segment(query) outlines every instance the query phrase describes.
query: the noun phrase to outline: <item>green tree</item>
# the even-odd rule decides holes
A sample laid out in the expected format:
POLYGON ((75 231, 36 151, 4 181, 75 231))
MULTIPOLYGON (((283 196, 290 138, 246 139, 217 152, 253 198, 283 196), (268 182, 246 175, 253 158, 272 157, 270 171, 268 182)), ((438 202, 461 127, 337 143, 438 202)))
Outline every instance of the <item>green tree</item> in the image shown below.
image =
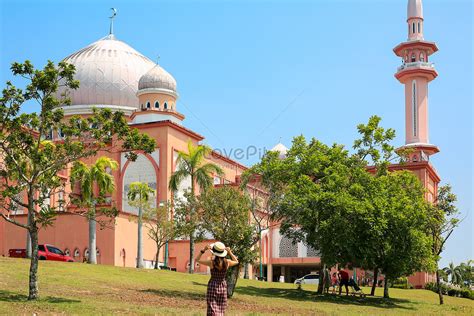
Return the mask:
POLYGON ((143 225, 143 210, 149 207, 150 198, 155 195, 155 190, 149 187, 147 183, 135 182, 130 184, 130 188, 127 197, 131 206, 138 208, 137 233, 137 259, 136 268, 144 268, 143 255, 143 235, 142 231, 143 225))
POLYGON ((113 192, 115 188, 114 176, 110 173, 118 168, 118 163, 110 158, 104 156, 97 159, 95 163, 90 166, 81 161, 75 161, 71 170, 71 182, 72 186, 78 185, 80 189, 80 194, 76 197, 71 198, 72 203, 86 210, 86 214, 89 224, 89 250, 88 263, 93 264, 97 264, 96 249, 97 232, 96 227, 98 211, 108 217, 115 217, 118 213, 115 207, 110 208, 102 206, 97 209, 98 205, 106 204, 106 195, 113 192), (95 192, 96 185, 98 188, 98 192, 95 192))
POLYGON ((214 238, 222 242, 227 246, 231 248, 233 252, 239 259, 239 265, 230 268, 227 275, 227 294, 229 298, 233 295, 239 274, 241 266, 253 262, 256 258, 256 252, 254 248, 255 242, 253 227, 250 224, 250 214, 251 202, 248 197, 237 187, 223 186, 206 190, 199 198, 200 211, 202 212, 202 229, 207 232, 211 233, 214 238))
MULTIPOLYGON (((337 264, 382 271, 388 279, 394 279, 428 267, 432 264, 432 258, 427 251, 431 245, 425 228, 428 222, 427 206, 423 199, 424 191, 416 176, 408 172, 388 172, 388 163, 397 158, 390 143, 394 136, 394 131, 390 129, 386 130, 379 126, 380 118, 371 116, 367 125, 359 124, 358 129, 362 138, 354 143, 356 153, 351 154, 341 145, 328 146, 313 138, 309 143, 301 136, 294 138, 292 146, 283 160, 275 153, 268 153, 259 164, 253 167, 251 172, 261 175, 263 184, 275 198, 273 202, 273 218, 281 222, 280 231, 296 241, 302 241, 320 251, 323 264, 330 266, 337 264)), ((384 294, 388 298, 388 287, 384 294)))
POLYGON ((168 242, 176 237, 177 231, 175 224, 173 220, 169 218, 170 212, 169 204, 165 204, 157 207, 152 207, 148 206, 144 208, 144 212, 143 216, 145 225, 148 230, 148 236, 154 241, 156 246, 155 263, 154 268, 158 270, 158 264, 160 252, 161 248, 168 242))
POLYGON ((468 288, 472 285, 474 278, 474 260, 468 260, 467 262, 463 262, 459 265, 461 272, 464 285, 468 287, 468 288))
POLYGON ((382 205, 379 226, 380 239, 374 258, 377 265, 385 276, 384 297, 389 298, 388 287, 389 282, 403 276, 408 276, 418 271, 433 271, 435 261, 431 251, 432 247, 432 242, 429 232, 426 228, 429 223, 428 203, 424 199, 425 190, 416 176, 407 170, 400 172, 392 172, 378 179, 382 184, 381 201, 382 205))
POLYGON ((457 198, 455 194, 451 192, 451 186, 448 184, 438 188, 436 200, 430 209, 430 222, 429 228, 433 242, 433 246, 432 251, 436 261, 436 274, 438 293, 440 305, 444 304, 443 292, 440 283, 440 277, 439 260, 444 249, 446 243, 460 222, 459 217, 459 211, 455 204, 457 198))
MULTIPOLYGON (((252 186, 247 183, 243 182, 241 188, 250 200, 251 204, 250 211, 251 217, 250 224, 253 230, 253 234, 254 244, 258 243, 259 261, 259 278, 263 280, 262 247, 262 233, 269 228, 271 224, 270 219, 271 215, 270 202, 271 197, 264 193, 257 187, 252 186)), ((249 264, 245 265, 244 278, 248 278, 248 265, 249 264)))
POLYGON ((0 215, 4 220, 27 230, 31 243, 32 254, 29 275, 29 292, 28 299, 33 300, 38 298, 38 231, 41 226, 52 225, 55 218, 63 208, 63 202, 52 206, 47 203, 50 196, 64 189, 66 183, 58 174, 74 162, 84 158, 96 156, 101 149, 125 152, 128 159, 136 159, 135 150, 153 151, 155 146, 154 140, 135 129, 130 129, 124 114, 106 109, 94 110, 91 116, 85 117, 74 116, 64 120, 64 111, 58 106, 71 104, 66 94, 57 96, 57 88, 76 89, 80 83, 74 79, 74 66, 61 62, 57 66, 50 60, 43 69, 36 69, 28 60, 23 63, 13 63, 11 68, 13 75, 24 78, 26 82, 25 90, 15 87, 11 82, 7 82, 0 98, 0 205, 2 209, 0 215), (17 220, 11 212, 16 205, 26 209, 28 216, 27 223, 17 220), (58 131, 62 134, 61 141, 51 141, 51 136, 55 136, 58 131), (39 104, 39 110, 32 113, 28 107, 32 104, 39 104), (23 194, 24 199, 18 197, 23 194))
POLYGON ((455 266, 453 262, 449 263, 448 267, 443 268, 444 272, 449 276, 450 281, 452 284, 461 285, 463 281, 462 268, 461 266, 455 266))
MULTIPOLYGON (((190 140, 188 143, 188 153, 179 151, 176 164, 177 166, 169 181, 169 189, 174 192, 178 191, 179 186, 185 179, 189 178, 191 185, 189 193, 189 197, 193 200, 187 204, 191 206, 189 209, 189 218, 194 218, 196 210, 193 206, 196 195, 196 184, 200 191, 204 192, 213 185, 213 174, 222 175, 223 173, 222 169, 218 166, 212 163, 206 162, 206 156, 211 154, 212 150, 209 146, 203 145, 194 146, 190 140)), ((189 273, 194 273, 194 257, 195 229, 191 225, 189 233, 190 247, 190 255, 189 260, 190 264, 189 269, 189 273)))

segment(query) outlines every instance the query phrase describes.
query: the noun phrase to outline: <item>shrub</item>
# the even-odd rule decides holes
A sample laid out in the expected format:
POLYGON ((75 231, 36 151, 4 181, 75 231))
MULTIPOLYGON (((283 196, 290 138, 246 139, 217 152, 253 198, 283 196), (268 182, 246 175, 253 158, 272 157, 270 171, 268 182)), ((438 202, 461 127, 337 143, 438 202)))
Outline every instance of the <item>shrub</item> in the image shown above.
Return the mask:
POLYGON ((408 279, 405 277, 401 277, 391 282, 391 286, 392 288, 407 289, 412 289, 414 288, 412 284, 408 283, 408 279))
MULTIPOLYGON (((474 300, 474 292, 473 290, 452 288, 445 284, 441 284, 441 289, 443 294, 446 295, 456 297, 468 298, 472 300, 474 300)), ((428 290, 438 293, 438 289, 436 283, 431 282, 426 284, 425 285, 425 289, 428 290)))
POLYGON ((474 293, 474 291, 468 290, 469 289, 464 289, 462 290, 461 291, 461 297, 466 298, 471 298, 472 300, 472 293, 474 293))
POLYGON ((432 282, 427 283, 425 285, 425 289, 428 290, 435 292, 437 292, 437 287, 436 283, 432 282))
POLYGON ((456 289, 449 289, 448 292, 448 296, 458 296, 458 290, 456 289))

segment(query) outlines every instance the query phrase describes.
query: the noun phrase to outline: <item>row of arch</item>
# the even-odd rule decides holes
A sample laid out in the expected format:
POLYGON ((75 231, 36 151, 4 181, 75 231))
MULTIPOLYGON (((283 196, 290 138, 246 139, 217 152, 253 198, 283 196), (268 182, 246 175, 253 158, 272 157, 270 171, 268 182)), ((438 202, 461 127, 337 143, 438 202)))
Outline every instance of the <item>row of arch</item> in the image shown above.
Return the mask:
MULTIPOLYGON (((164 102, 163 104, 163 108, 164 110, 168 110, 168 109, 172 110, 174 109, 174 105, 172 103, 168 104, 168 102, 164 102)), ((150 101, 147 101, 144 106, 142 103, 142 109, 151 109, 152 107, 152 105, 150 101)), ((161 109, 159 101, 155 101, 153 105, 154 110, 155 109, 161 109)))
MULTIPOLYGON (((79 248, 77 247, 76 247, 73 252, 72 257, 77 258, 81 256, 81 252, 79 248)), ((89 250, 87 247, 83 250, 82 255, 83 258, 88 258, 89 254, 89 250)), ((70 256, 71 256, 71 253, 69 249, 67 248, 65 248, 64 253, 65 255, 70 256)), ((96 256, 99 257, 100 257, 100 252, 99 248, 96 248, 96 256)))
POLYGON ((416 22, 418 23, 412 22, 411 26, 410 24, 408 25, 409 31, 409 33, 414 34, 418 33, 422 33, 421 28, 421 22, 416 22))
MULTIPOLYGON (((44 134, 45 139, 50 140, 52 140, 53 139, 55 135, 60 139, 64 139, 65 138, 65 134, 63 130, 60 128, 56 130, 56 133, 53 132, 55 131, 51 128, 50 128, 47 133, 44 134)), ((88 128, 95 129, 99 128, 99 125, 96 123, 91 123, 88 128)))
MULTIPOLYGON (((412 62, 420 61, 421 62, 425 62, 425 54, 422 52, 419 53, 417 57, 417 55, 413 52, 410 57, 410 60, 408 54, 405 55, 405 63, 412 62), (418 60, 417 59, 418 56, 418 60)), ((428 57, 426 55, 426 62, 428 61, 428 57)))

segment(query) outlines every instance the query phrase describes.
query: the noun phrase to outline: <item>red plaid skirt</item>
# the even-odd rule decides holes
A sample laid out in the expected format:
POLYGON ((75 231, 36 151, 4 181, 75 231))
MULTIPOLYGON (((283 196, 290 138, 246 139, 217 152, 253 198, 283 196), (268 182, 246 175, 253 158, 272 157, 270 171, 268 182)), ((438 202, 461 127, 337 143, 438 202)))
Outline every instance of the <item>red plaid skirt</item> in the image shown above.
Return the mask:
POLYGON ((220 271, 216 269, 211 269, 211 278, 208 283, 207 293, 206 297, 207 303, 207 316, 222 316, 225 314, 225 310, 227 306, 227 284, 225 278, 227 269, 220 271))

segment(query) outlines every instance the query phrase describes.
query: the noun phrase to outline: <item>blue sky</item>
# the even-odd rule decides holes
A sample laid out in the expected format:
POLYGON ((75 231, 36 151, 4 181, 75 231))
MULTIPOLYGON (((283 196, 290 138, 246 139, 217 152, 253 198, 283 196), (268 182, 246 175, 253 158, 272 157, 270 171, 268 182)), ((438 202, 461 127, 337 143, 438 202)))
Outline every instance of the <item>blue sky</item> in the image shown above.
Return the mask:
MULTIPOLYGON (((9 70, 10 62, 28 59, 40 68, 49 59, 57 61, 108 34, 110 7, 118 9, 115 27, 116 36, 153 60, 160 55, 160 64, 176 78, 180 95, 178 110, 186 115, 185 126, 205 136, 208 144, 248 165, 258 161, 258 153, 273 146, 280 141, 289 147, 293 136, 304 134, 307 138, 315 137, 327 143, 337 142, 350 146, 357 135, 355 126, 375 114, 383 118, 382 125, 397 129, 396 146, 404 143, 404 89, 392 75, 401 61, 392 52, 393 47, 406 39, 406 0, 366 1, 139 1, 42 1, 0 0, 0 83, 12 79, 9 70), (249 156, 235 157, 235 149, 248 150, 249 156)), ((457 263, 473 257, 472 214, 473 173, 472 50, 473 8, 470 0, 424 0, 425 39, 436 42, 441 50, 431 57, 440 76, 431 83, 429 91, 430 141, 442 150, 431 160, 445 183, 450 183, 458 197, 464 220, 449 242, 441 262, 442 267, 452 260, 457 263)))

